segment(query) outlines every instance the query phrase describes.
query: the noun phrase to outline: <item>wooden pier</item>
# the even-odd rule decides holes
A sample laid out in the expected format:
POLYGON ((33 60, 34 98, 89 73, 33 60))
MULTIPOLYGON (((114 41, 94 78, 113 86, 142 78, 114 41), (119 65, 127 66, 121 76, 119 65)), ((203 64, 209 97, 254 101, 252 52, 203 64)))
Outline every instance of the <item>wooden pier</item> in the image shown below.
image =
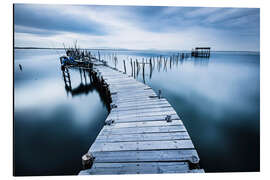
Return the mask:
POLYGON ((205 171, 200 168, 198 155, 189 135, 183 123, 173 108, 164 97, 163 99, 161 94, 157 95, 150 87, 136 80, 132 77, 123 72, 107 66, 100 65, 95 67, 95 71, 102 76, 102 77, 109 86, 112 101, 110 113, 105 121, 105 125, 90 148, 87 154, 82 157, 84 168, 78 175, 113 174, 145 174, 168 173, 201 173, 205 171))

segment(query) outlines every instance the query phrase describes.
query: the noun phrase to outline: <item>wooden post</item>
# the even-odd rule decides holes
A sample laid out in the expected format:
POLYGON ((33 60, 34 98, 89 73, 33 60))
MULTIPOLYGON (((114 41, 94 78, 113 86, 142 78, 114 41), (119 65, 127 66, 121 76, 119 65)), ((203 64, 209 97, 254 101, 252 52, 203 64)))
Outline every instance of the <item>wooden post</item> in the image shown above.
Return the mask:
POLYGON ((137 77, 138 77, 140 68, 139 65, 139 63, 136 58, 137 73, 137 77))
POLYGON ((145 76, 144 72, 145 64, 143 60, 143 80, 145 84, 145 76))
POLYGON ((144 74, 144 70, 145 64, 143 60, 143 62, 143 76, 144 74))
POLYGON ((172 56, 170 56, 170 68, 171 70, 171 66, 172 56))
POLYGON ((134 67, 134 78, 135 76, 136 69, 135 62, 135 61, 133 62, 134 64, 133 63, 134 67))
POLYGON ((149 76, 151 80, 152 72, 152 59, 150 57, 150 75, 149 76))
POLYGON ((137 72, 137 77, 139 75, 140 67, 140 65, 137 59, 136 60, 137 72))
POLYGON ((160 100, 161 96, 161 90, 159 88, 158 93, 158 97, 160 100))
POLYGON ((177 58, 176 64, 178 67, 178 63, 180 59, 179 60, 180 56, 180 53, 178 53, 177 58))
POLYGON ((126 69, 125 60, 123 60, 124 67, 124 71, 126 75, 126 69))
POLYGON ((117 59, 116 55, 114 58, 115 68, 116 70, 117 59))
POLYGON ((166 67, 167 62, 168 58, 166 56, 166 60, 164 56, 164 67, 166 67))
POLYGON ((166 59, 165 56, 163 60, 164 64, 165 66, 165 61, 166 59))
POLYGON ((100 52, 98 50, 98 56, 100 62, 100 52))
POLYGON ((131 66, 132 74, 131 74, 133 77, 133 68, 132 57, 131 59, 130 63, 131 61, 131 66))
POLYGON ((85 170, 86 169, 90 169, 92 167, 95 157, 90 153, 86 153, 86 154, 82 156, 82 161, 83 169, 85 170))

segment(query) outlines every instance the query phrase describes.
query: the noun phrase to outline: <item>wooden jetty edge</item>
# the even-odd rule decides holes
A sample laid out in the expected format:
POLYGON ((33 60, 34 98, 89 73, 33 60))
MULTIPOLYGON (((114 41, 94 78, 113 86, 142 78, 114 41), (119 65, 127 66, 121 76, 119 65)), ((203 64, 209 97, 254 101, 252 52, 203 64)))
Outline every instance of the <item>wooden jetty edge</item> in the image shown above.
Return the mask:
POLYGON ((112 174, 147 174, 170 173, 202 173, 205 171, 199 167, 199 156, 183 123, 173 108, 166 99, 159 96, 148 86, 136 80, 132 77, 122 72, 108 66, 100 65, 95 67, 95 71, 101 74, 103 78, 109 86, 112 100, 110 113, 105 121, 105 125, 90 148, 87 154, 82 157, 84 170, 80 171, 79 175, 112 174))

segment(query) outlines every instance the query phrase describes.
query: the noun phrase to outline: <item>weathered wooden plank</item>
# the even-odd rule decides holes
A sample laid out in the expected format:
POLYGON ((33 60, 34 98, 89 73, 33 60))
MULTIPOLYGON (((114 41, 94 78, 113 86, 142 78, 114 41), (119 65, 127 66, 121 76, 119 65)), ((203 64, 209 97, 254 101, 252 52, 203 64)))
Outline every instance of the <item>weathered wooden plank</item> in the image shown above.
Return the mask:
POLYGON ((130 81, 132 80, 133 82, 134 80, 132 77, 124 76, 120 74, 121 75, 117 75, 113 74, 114 75, 104 74, 102 71, 101 74, 104 79, 105 80, 109 82, 110 81, 116 81, 116 82, 125 80, 130 81))
POLYGON ((114 109, 111 110, 114 110, 110 112, 118 111, 120 113, 123 111, 127 111, 138 110, 149 109, 162 108, 166 108, 171 107, 168 103, 164 103, 162 104, 152 105, 154 104, 146 105, 142 104, 141 106, 137 106, 125 107, 118 107, 114 109))
POLYGON ((108 78, 105 80, 111 83, 119 83, 119 85, 122 85, 120 83, 129 83, 133 82, 137 84, 144 84, 134 79, 129 77, 117 78, 112 79, 112 78, 105 76, 103 77, 108 78))
POLYGON ((174 140, 170 141, 162 141, 162 143, 161 143, 158 141, 150 141, 132 142, 128 142, 104 143, 95 143, 91 146, 90 151, 90 152, 101 151, 118 151, 137 150, 150 150, 177 149, 193 149, 194 147, 191 141, 192 140, 174 140))
POLYGON ((146 101, 147 100, 139 100, 127 102, 117 102, 117 106, 120 107, 125 107, 134 106, 138 106, 136 105, 140 106, 146 104, 144 105, 154 104, 165 103, 169 105, 170 105, 165 99, 151 98, 150 99, 146 101))
POLYGON ((124 114, 120 116, 116 114, 111 113, 109 116, 111 117, 109 118, 116 119, 124 119, 138 117, 138 118, 143 117, 149 117, 156 116, 160 115, 161 117, 163 114, 165 120, 166 115, 169 115, 174 113, 176 112, 172 110, 168 111, 162 110, 163 111, 159 111, 153 112, 149 111, 141 113, 135 114, 130 114, 124 115, 124 114))
POLYGON ((189 166, 187 162, 169 162, 171 163, 163 162, 145 162, 143 163, 94 163, 93 167, 92 168, 87 170, 81 171, 79 175, 88 175, 109 174, 152 174, 171 173, 192 173, 193 171, 189 169, 189 166))
MULTIPOLYGON (((118 109, 118 105, 116 108, 112 109, 111 113, 118 113, 118 112, 122 114, 126 114, 133 113, 135 111, 143 113, 143 112, 147 112, 152 111, 150 112, 161 111, 159 112, 167 111, 171 111, 173 109, 170 105, 166 104, 164 105, 142 105, 141 107, 139 106, 127 107, 129 108, 123 107, 119 107, 118 109)), ((116 104, 117 106, 117 103, 116 104)))
POLYGON ((116 82, 120 82, 125 80, 128 81, 134 81, 134 79, 130 77, 116 77, 104 76, 103 74, 103 79, 107 81, 105 82, 110 82, 111 83, 116 82))
POLYGON ((126 95, 124 94, 130 94, 136 92, 140 93, 143 92, 147 92, 156 93, 153 90, 149 89, 145 89, 144 87, 132 86, 133 85, 123 87, 121 86, 110 85, 112 86, 109 88, 113 88, 118 94, 126 95))
MULTIPOLYGON (((121 113, 121 117, 125 118, 129 117, 138 116, 148 116, 161 115, 165 115, 175 113, 175 111, 170 109, 170 107, 166 108, 160 108, 160 111, 156 110, 158 109, 153 109, 153 111, 152 111, 149 109, 147 109, 143 111, 141 111, 141 113, 137 115, 136 114, 134 115, 125 113, 121 113)), ((116 113, 111 113, 110 116, 114 116, 115 114, 116 113)))
POLYGON ((128 100, 122 101, 124 100, 120 101, 119 100, 118 102, 116 98, 117 103, 118 106, 123 105, 123 106, 127 106, 136 104, 140 104, 144 102, 147 104, 148 102, 148 104, 152 102, 154 103, 159 102, 168 102, 163 99, 153 98, 149 98, 147 97, 143 99, 128 100))
POLYGON ((112 116, 117 114, 121 114, 121 116, 129 116, 134 115, 138 116, 137 115, 141 116, 146 115, 150 113, 152 114, 156 112, 158 113, 167 112, 174 112, 173 108, 171 107, 156 107, 154 108, 147 108, 138 110, 136 109, 131 110, 127 111, 123 111, 119 112, 119 111, 116 107, 112 112, 111 110, 111 114, 112 116))
POLYGON ((148 91, 152 93, 154 93, 154 91, 146 90, 142 87, 134 86, 116 86, 110 85, 113 86, 109 88, 111 89, 112 87, 112 91, 114 91, 120 94, 121 92, 124 96, 124 94, 129 94, 134 93, 135 96, 135 92, 139 93, 143 92, 147 92, 148 91))
MULTIPOLYGON (((109 115, 107 119, 111 119, 115 120, 116 123, 129 122, 134 122, 151 121, 160 121, 164 120, 165 122, 165 117, 167 116, 163 115, 147 116, 139 116, 135 117, 123 118, 120 116, 116 117, 118 116, 111 116, 109 115)), ((173 113, 168 115, 172 115, 171 116, 172 121, 180 119, 176 113, 173 113)))
POLYGON ((102 77, 105 78, 106 82, 113 83, 111 84, 115 83, 121 85, 123 85, 119 83, 129 83, 134 82, 134 84, 137 84, 144 85, 144 84, 134 79, 129 77, 117 78, 112 78, 104 76, 102 77))
POLYGON ((143 84, 133 79, 121 79, 123 78, 116 79, 110 80, 112 79, 105 79, 107 78, 103 79, 107 81, 105 82, 107 82, 114 85, 132 84, 136 83, 137 84, 143 84))
POLYGON ((124 99, 120 99, 115 97, 112 97, 112 98, 116 104, 121 104, 125 103, 127 105, 131 104, 134 103, 132 104, 138 103, 142 103, 144 98, 145 101, 143 102, 146 102, 152 99, 148 97, 150 96, 146 96, 140 97, 138 99, 138 96, 136 97, 124 99))
POLYGON ((136 95, 142 95, 146 93, 150 93, 149 94, 157 96, 155 92, 153 91, 146 90, 142 88, 136 88, 138 87, 131 88, 133 87, 127 88, 118 88, 112 87, 110 88, 111 92, 114 92, 121 96, 118 97, 121 98, 122 98, 129 95, 135 96, 136 95))
POLYGON ((118 81, 120 81, 123 80, 121 81, 126 80, 135 80, 131 77, 124 77, 118 76, 120 77, 116 76, 114 76, 104 75, 102 72, 102 75, 104 79, 104 80, 109 81, 115 81, 113 80, 118 81))
MULTIPOLYGON (((140 83, 139 83, 135 81, 134 82, 134 83, 130 85, 131 84, 122 84, 116 85, 114 86, 124 87, 129 86, 140 87, 144 88, 149 87, 144 84, 140 83)), ((110 82, 113 86, 113 82, 108 81, 109 84, 110 82)), ((114 82, 120 83, 122 81, 117 82, 117 81, 114 82)))
POLYGON ((132 100, 148 98, 150 96, 155 96, 157 95, 153 92, 148 91, 144 90, 140 91, 137 92, 132 90, 133 91, 128 92, 124 92, 122 93, 117 91, 113 91, 113 92, 117 92, 118 93, 114 96, 112 96, 112 98, 116 98, 119 100, 117 101, 126 100, 132 100), (134 93, 135 92, 137 93, 134 93))
POLYGON ((116 81, 105 81, 108 83, 113 86, 120 87, 122 86, 133 85, 144 87, 145 89, 148 88, 149 88, 149 86, 145 86, 145 85, 141 83, 138 83, 134 80, 122 81, 118 81, 114 80, 116 81))
POLYGON ((109 134, 105 136, 99 135, 95 141, 95 143, 100 143, 100 142, 104 143, 109 142, 128 142, 151 141, 162 141, 177 140, 181 140, 190 139, 190 138, 187 132, 181 132, 165 133, 161 133, 157 132, 159 133, 138 134, 115 134, 109 134))
POLYGON ((119 106, 117 103, 117 108, 114 109, 117 109, 119 111, 126 111, 135 109, 138 110, 148 108, 152 108, 161 107, 159 108, 167 107, 171 107, 171 105, 170 104, 165 102, 166 103, 161 103, 157 102, 159 103, 154 103, 150 104, 144 103, 146 104, 141 103, 140 105, 126 106, 119 106))
POLYGON ((135 83, 131 85, 127 84, 128 85, 123 85, 119 86, 121 85, 116 85, 112 83, 109 83, 109 86, 115 89, 120 91, 121 90, 124 88, 127 89, 131 89, 132 86, 134 89, 145 89, 145 86, 136 84, 135 83))
POLYGON ((128 88, 122 88, 122 89, 120 88, 110 87, 111 92, 117 93, 118 95, 122 95, 118 97, 120 98, 124 98, 123 97, 131 95, 132 96, 139 95, 143 95, 147 93, 153 96, 153 95, 157 96, 156 95, 154 91, 145 90, 142 88, 135 88, 137 87, 133 88, 132 87, 128 88))
POLYGON ((101 130, 99 135, 102 136, 104 136, 114 134, 135 134, 152 133, 158 133, 181 132, 185 132, 186 130, 186 128, 182 125, 178 125, 180 126, 159 126, 141 127, 135 127, 117 128, 114 129, 114 128, 110 126, 111 127, 110 129, 106 128, 104 128, 101 130))
POLYGON ((109 126, 105 126, 102 128, 115 128, 113 129, 118 128, 135 127, 147 127, 151 126, 149 127, 158 126, 168 126, 183 125, 183 122, 180 120, 174 120, 174 121, 167 123, 169 122, 163 121, 150 121, 136 122, 120 123, 114 123, 109 126))
POLYGON ((95 162, 99 163, 106 162, 158 162, 166 162, 173 161, 171 162, 184 161, 199 162, 199 158, 197 153, 195 149, 186 149, 182 150, 158 150, 138 151, 115 151, 109 152, 111 151, 99 152, 92 152, 92 153, 95 158, 95 162))

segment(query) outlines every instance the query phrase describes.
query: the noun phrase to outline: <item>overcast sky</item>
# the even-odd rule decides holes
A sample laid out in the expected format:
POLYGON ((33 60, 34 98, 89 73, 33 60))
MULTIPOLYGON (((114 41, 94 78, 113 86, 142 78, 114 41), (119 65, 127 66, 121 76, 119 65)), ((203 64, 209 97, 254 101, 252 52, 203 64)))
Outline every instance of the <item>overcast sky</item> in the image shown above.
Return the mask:
POLYGON ((184 7, 118 6, 50 5, 16 4, 14 10, 15 46, 56 47, 63 47, 63 43, 70 45, 77 39, 81 48, 115 48, 138 49, 180 50, 191 50, 191 48, 198 46, 209 46, 216 50, 230 50, 259 51, 260 47, 260 11, 256 8, 198 8, 184 7))

